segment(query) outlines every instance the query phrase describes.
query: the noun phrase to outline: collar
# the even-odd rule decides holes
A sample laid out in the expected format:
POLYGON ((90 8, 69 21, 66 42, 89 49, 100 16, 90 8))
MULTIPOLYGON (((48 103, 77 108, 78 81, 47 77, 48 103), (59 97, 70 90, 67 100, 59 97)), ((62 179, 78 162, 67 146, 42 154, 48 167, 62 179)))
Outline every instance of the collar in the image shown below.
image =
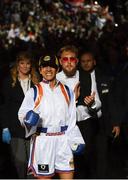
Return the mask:
MULTIPOLYGON (((42 81, 43 83, 48 84, 51 82, 43 78, 42 81)), ((56 79, 56 85, 54 86, 58 86, 59 84, 61 82, 56 79)))
POLYGON ((49 84, 49 81, 43 78, 42 81, 43 83, 48 84, 49 84))

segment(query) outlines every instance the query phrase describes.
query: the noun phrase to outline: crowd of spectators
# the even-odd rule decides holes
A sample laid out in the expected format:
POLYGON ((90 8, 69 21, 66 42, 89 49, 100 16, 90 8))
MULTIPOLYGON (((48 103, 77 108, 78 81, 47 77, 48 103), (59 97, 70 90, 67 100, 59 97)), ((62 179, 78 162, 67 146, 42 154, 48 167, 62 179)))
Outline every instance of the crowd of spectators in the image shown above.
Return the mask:
MULTIPOLYGON (((59 48, 66 44, 73 44, 81 48, 90 48, 95 51, 98 56, 100 51, 100 58, 97 58, 100 60, 102 56, 105 63, 107 60, 107 65, 112 65, 118 61, 119 61, 119 53, 123 51, 127 45, 127 41, 128 19, 127 15, 120 14, 120 21, 116 22, 113 14, 110 10, 108 5, 101 5, 96 1, 86 1, 83 5, 78 7, 72 6, 63 0, 53 0, 55 1, 47 0, 43 1, 35 0, 20 0, 22 1, 14 0, 2 0, 0 6, 1 10, 0 17, 0 54, 2 58, 1 64, 3 64, 14 61, 16 52, 22 50, 27 49, 33 52, 35 58, 38 58, 44 49, 51 50, 57 52, 59 48), (111 56, 115 56, 112 59, 111 56)), ((126 12, 127 10, 127 5, 126 7, 126 12)))
POLYGON ((64 3, 60 1, 53 1, 49 3, 49 6, 45 4, 45 3, 41 6, 38 0, 24 1, 20 1, 15 0, 10 4, 8 3, 4 3, 2 8, 4 13, 1 13, 0 30, 0 35, 3 41, 2 41, 5 48, 9 48, 11 46, 15 44, 15 39, 18 38, 26 42, 31 41, 39 44, 44 47, 47 46, 47 41, 49 40, 49 36, 53 38, 59 39, 67 36, 71 36, 78 39, 86 39, 90 37, 91 32, 94 28, 95 24, 98 29, 102 29, 107 17, 108 19, 112 19, 112 17, 108 17, 105 7, 101 9, 100 5, 96 4, 91 7, 87 5, 80 8, 72 8, 64 3), (105 17, 100 17, 101 15, 104 16, 105 13, 105 17), (98 14, 99 11, 103 11, 98 14))

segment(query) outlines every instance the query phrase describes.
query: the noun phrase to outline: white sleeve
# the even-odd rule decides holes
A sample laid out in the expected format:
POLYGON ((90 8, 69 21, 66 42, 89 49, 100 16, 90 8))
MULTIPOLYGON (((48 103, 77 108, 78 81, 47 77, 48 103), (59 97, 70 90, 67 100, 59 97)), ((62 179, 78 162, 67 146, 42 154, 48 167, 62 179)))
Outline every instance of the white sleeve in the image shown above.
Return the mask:
POLYGON ((90 117, 87 106, 82 105, 78 105, 80 106, 77 106, 76 112, 77 116, 76 119, 77 117, 77 121, 82 121, 87 119, 90 118, 90 117))
POLYGON ((74 145, 75 144, 85 144, 84 140, 80 131, 77 125, 76 124, 76 106, 75 99, 75 95, 71 90, 71 100, 69 108, 69 113, 70 115, 68 123, 68 128, 66 132, 66 134, 67 134, 70 146, 74 145))
POLYGON ((101 101, 97 99, 95 99, 95 102, 96 103, 92 104, 91 108, 94 109, 96 109, 97 112, 100 108, 101 110, 101 101))
POLYGON ((18 113, 18 117, 21 123, 21 125, 24 125, 24 120, 27 112, 30 110, 34 109, 34 104, 35 106, 34 99, 34 92, 33 88, 29 88, 31 89, 26 92, 28 93, 26 93, 22 103, 19 109, 18 113))
POLYGON ((71 130, 74 128, 76 124, 76 109, 75 96, 74 92, 70 90, 70 97, 69 112, 68 127, 67 132, 73 131, 71 130))
POLYGON ((22 126, 24 126, 25 130, 25 136, 26 138, 30 136, 36 132, 37 126, 37 125, 29 127, 27 127, 27 126, 24 122, 27 112, 34 109, 35 104, 34 101, 34 89, 32 88, 31 87, 29 91, 27 91, 27 93, 25 95, 24 99, 18 112, 18 117, 20 121, 22 126))
POLYGON ((91 106, 91 108, 96 110, 98 118, 100 118, 102 114, 101 109, 102 104, 100 100, 99 99, 95 99, 95 101, 94 105, 91 106))

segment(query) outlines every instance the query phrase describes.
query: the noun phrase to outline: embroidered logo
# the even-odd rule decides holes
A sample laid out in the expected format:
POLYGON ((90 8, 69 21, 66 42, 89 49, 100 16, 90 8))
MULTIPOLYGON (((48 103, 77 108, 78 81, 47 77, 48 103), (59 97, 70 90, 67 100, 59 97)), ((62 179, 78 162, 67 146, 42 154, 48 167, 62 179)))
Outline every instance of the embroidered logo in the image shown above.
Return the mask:
POLYGON ((50 61, 51 60, 50 56, 45 56, 43 60, 46 61, 50 61))

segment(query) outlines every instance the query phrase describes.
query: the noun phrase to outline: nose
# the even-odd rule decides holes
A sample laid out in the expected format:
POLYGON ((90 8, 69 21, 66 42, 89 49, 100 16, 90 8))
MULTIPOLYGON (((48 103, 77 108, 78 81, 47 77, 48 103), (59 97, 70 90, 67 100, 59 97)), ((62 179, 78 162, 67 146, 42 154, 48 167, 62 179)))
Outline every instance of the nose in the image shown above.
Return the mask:
POLYGON ((28 65, 25 63, 24 66, 24 68, 27 68, 28 65))
POLYGON ((71 59, 69 57, 67 62, 70 63, 71 63, 71 59))
POLYGON ((52 69, 51 68, 50 66, 47 66, 47 69, 48 71, 52 69))

